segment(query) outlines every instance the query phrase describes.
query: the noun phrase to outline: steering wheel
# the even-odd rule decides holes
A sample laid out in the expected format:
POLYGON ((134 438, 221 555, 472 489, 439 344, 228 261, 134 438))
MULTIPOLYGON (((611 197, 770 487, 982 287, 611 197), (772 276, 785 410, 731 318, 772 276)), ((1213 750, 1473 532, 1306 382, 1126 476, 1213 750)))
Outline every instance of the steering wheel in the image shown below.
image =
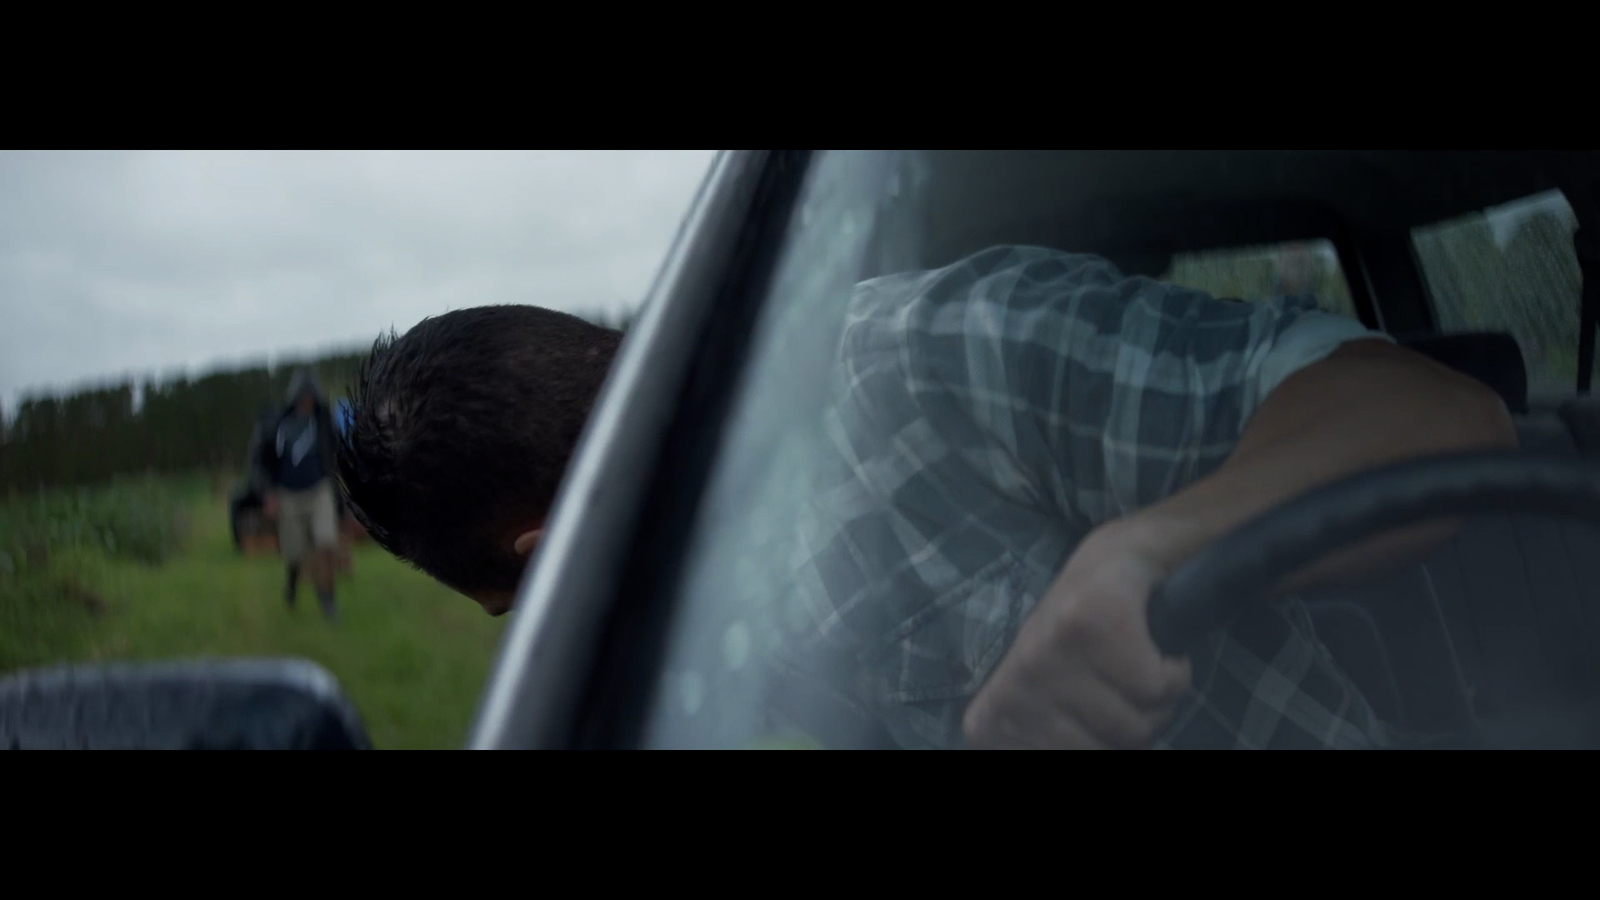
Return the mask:
MULTIPOLYGON (((1279 581, 1332 552, 1387 531, 1437 519, 1493 514, 1558 516, 1600 524, 1600 465, 1578 458, 1511 451, 1492 451, 1421 458, 1357 474, 1311 491, 1257 517, 1212 544, 1174 571, 1149 599, 1149 630, 1156 647, 1169 656, 1185 655, 1207 635, 1250 606, 1262 602, 1279 581)), ((1573 745, 1600 748, 1600 709, 1552 711, 1534 709, 1522 717, 1483 724, 1471 743, 1486 747, 1573 745)))

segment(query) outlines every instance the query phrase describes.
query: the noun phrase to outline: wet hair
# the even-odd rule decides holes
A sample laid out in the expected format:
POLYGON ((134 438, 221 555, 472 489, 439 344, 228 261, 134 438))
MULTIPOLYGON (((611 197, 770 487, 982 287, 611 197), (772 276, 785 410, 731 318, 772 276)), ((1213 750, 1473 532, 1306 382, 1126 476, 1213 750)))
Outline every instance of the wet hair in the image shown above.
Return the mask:
POLYGON ((515 590, 526 562, 510 549, 514 530, 540 520, 548 511, 579 436, 620 343, 622 333, 564 313, 526 305, 498 305, 459 310, 423 320, 403 335, 380 336, 362 365, 351 401, 351 424, 338 443, 339 476, 353 512, 377 544, 459 591, 515 590))

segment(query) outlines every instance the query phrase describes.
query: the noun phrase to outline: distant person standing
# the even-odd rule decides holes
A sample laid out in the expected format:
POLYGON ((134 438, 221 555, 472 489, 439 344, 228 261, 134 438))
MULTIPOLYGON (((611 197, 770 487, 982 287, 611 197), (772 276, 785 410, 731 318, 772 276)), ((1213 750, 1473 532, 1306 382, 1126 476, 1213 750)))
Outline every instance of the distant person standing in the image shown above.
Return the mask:
POLYGON ((323 615, 332 622, 336 617, 334 590, 339 533, 339 505, 333 479, 336 472, 335 451, 337 434, 330 409, 310 370, 302 368, 292 376, 288 407, 259 424, 251 448, 251 482, 263 493, 266 515, 277 519, 279 549, 287 567, 286 603, 293 609, 302 572, 308 573, 316 589, 323 615))

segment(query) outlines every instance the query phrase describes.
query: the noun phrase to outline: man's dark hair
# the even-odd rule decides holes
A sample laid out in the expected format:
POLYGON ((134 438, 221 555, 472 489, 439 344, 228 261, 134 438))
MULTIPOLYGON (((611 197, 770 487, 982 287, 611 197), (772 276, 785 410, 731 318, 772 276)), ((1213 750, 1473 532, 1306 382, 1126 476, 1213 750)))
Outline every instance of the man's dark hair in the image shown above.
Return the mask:
POLYGON ((354 514, 378 544, 458 591, 515 590, 525 563, 508 545, 513 531, 546 514, 623 334, 570 315, 527 305, 498 305, 459 310, 423 320, 402 336, 380 336, 362 365, 351 401, 351 423, 337 447, 340 476, 354 514))

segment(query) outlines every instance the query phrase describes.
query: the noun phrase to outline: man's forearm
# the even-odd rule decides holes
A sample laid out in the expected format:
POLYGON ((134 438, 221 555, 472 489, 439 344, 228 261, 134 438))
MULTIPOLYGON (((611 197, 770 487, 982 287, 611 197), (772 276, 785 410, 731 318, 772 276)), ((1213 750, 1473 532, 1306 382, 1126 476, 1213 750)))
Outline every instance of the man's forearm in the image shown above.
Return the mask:
MULTIPOLYGON (((1490 389, 1419 355, 1379 340, 1348 343, 1325 359, 1290 376, 1265 399, 1245 427, 1236 450, 1219 470, 1166 500, 1119 521, 1117 527, 1148 543, 1167 566, 1175 567, 1210 542, 1257 515, 1311 489, 1365 469, 1435 453, 1516 446, 1516 432, 1503 403, 1490 389)), ((1384 535, 1338 553, 1295 575, 1280 587, 1295 589, 1351 577, 1420 557, 1452 534, 1456 523, 1442 522, 1384 535)))

